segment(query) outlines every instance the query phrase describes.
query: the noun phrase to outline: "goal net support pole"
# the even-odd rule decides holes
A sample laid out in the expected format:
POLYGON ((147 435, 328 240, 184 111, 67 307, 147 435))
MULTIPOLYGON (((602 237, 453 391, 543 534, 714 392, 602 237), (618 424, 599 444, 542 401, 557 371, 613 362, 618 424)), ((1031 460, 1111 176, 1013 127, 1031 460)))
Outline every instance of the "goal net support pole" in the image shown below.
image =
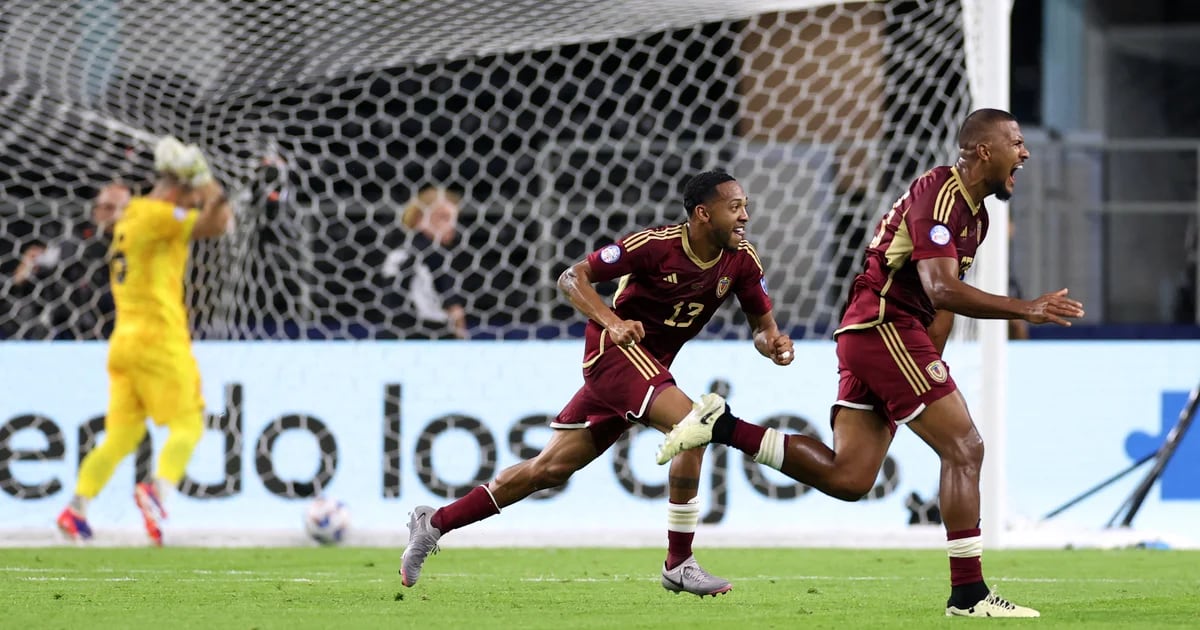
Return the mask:
MULTIPOLYGON (((1008 357, 1007 352, 1007 322, 1002 320, 980 321, 977 328, 981 367, 981 395, 974 408, 974 417, 985 443, 986 452, 981 479, 981 513, 984 542, 988 548, 1003 548, 1007 523, 1006 442, 1008 357)), ((1010 41, 1012 0, 962 0, 967 72, 973 109, 985 107, 1009 110, 1010 41)), ((993 294, 1007 295, 1009 281, 1008 204, 992 198, 987 203, 990 221, 989 238, 981 245, 980 262, 976 278, 979 288, 993 294)))

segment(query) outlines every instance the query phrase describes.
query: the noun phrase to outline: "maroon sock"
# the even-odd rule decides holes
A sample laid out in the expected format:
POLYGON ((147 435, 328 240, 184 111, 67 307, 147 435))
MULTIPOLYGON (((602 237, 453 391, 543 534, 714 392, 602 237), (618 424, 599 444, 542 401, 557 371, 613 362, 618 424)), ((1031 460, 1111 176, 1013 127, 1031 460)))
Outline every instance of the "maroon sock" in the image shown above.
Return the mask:
POLYGON ((758 454, 766 428, 758 425, 749 423, 739 419, 735 421, 729 441, 729 445, 743 452, 752 456, 758 454))
POLYGON ((444 534, 448 532, 482 520, 493 515, 499 514, 500 511, 488 490, 483 486, 479 486, 463 497, 437 510, 430 520, 430 524, 444 534))
POLYGON ((668 553, 666 564, 666 569, 673 569, 693 555, 692 544, 695 536, 695 532, 680 532, 668 530, 668 553))
MULTIPOLYGON (((983 582, 981 563, 981 554, 974 552, 969 552, 972 554, 958 557, 953 556, 949 558, 950 563, 951 581, 952 586, 960 586, 983 582)), ((978 539, 981 535, 981 531, 978 527, 973 529, 960 530, 947 533, 947 539, 949 543, 966 539, 978 539)))

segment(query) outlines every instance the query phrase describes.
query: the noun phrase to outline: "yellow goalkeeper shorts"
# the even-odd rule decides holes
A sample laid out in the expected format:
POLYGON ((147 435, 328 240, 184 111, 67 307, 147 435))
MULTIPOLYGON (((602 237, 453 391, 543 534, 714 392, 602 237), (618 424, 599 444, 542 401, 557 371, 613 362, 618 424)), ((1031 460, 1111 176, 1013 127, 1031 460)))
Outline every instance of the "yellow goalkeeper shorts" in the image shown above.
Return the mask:
POLYGON ((201 380, 197 363, 189 347, 148 347, 143 343, 110 342, 108 362, 110 389, 106 422, 116 425, 141 423, 149 416, 157 425, 170 427, 174 422, 193 423, 204 410, 204 402, 201 392, 201 380))

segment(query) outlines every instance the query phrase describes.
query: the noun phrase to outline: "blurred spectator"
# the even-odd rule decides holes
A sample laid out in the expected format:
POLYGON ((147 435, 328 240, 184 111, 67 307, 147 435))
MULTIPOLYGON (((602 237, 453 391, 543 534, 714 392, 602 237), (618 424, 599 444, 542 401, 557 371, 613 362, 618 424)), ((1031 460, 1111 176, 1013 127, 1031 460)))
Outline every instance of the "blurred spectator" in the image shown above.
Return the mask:
POLYGON ((110 289, 107 259, 115 223, 131 199, 132 192, 129 186, 121 182, 112 182, 100 190, 93 204, 90 218, 76 226, 72 233, 72 238, 62 245, 62 279, 70 312, 65 319, 66 336, 77 339, 105 339, 111 334, 115 311, 110 289))
POLYGON ((52 339, 54 335, 54 306, 61 296, 61 290, 53 277, 58 255, 41 240, 33 239, 21 244, 19 257, 14 268, 6 274, 0 287, 0 312, 7 313, 8 317, 0 320, 0 336, 9 339, 52 339))
POLYGON ((380 338, 437 339, 467 338, 465 302, 458 277, 466 268, 463 254, 455 255, 460 248, 458 229, 461 195, 444 187, 426 186, 403 209, 400 220, 404 230, 393 242, 380 271, 377 281, 383 293, 383 305, 386 311, 380 338))

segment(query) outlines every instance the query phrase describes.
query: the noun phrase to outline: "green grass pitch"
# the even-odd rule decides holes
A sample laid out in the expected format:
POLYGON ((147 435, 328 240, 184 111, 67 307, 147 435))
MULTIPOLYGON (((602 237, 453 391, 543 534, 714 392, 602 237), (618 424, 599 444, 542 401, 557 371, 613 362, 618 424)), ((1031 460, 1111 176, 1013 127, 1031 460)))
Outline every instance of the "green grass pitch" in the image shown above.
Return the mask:
POLYGON ((448 549, 428 560, 420 583, 410 590, 399 586, 398 550, 361 548, 166 549, 57 547, 30 549, 0 549, 0 582, 4 603, 0 627, 9 628, 247 628, 465 628, 833 628, 925 628, 999 623, 1054 628, 1200 628, 1200 553, 1179 551, 987 551, 983 564, 991 586, 1009 599, 1041 609, 1042 619, 989 621, 945 618, 943 605, 949 588, 945 552, 808 549, 702 549, 697 555, 708 570, 734 580, 734 591, 717 599, 671 594, 660 588, 657 568, 665 552, 658 549, 448 549))

